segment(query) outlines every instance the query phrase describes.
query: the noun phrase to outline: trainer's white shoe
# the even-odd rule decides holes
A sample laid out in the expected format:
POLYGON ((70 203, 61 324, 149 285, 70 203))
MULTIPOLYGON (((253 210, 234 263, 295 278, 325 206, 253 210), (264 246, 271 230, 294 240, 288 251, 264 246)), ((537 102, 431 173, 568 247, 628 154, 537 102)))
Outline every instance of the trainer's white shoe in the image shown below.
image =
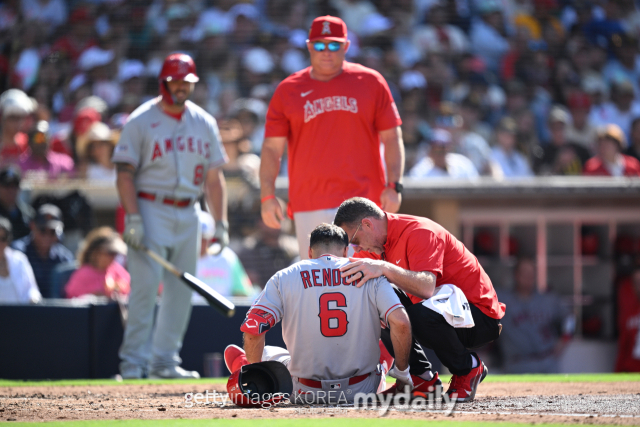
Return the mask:
POLYGON ((152 369, 149 374, 149 379, 177 379, 182 378, 189 379, 198 379, 201 377, 197 371, 189 371, 185 370, 179 366, 172 366, 159 369, 152 369))

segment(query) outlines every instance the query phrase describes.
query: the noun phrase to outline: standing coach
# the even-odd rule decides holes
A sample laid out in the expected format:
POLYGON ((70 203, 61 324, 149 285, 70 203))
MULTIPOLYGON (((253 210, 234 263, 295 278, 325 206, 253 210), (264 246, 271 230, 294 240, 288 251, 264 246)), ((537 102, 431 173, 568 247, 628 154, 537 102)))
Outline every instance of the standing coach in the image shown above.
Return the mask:
MULTIPOLYGON (((440 360, 453 374, 447 393, 459 403, 473 400, 478 386, 488 373, 487 369, 476 353, 471 350, 482 346, 498 338, 501 330, 500 320, 505 314, 505 305, 499 301, 490 279, 472 253, 457 239, 440 225, 426 218, 384 212, 369 200, 357 197, 345 201, 338 209, 334 223, 346 231, 357 252, 357 257, 370 259, 353 259, 353 263, 341 268, 344 278, 362 271, 362 282, 384 275, 393 285, 411 320, 413 336, 421 346, 433 349, 440 360), (441 314, 421 304, 432 296, 436 286, 451 284, 457 286, 466 298, 474 326, 467 328, 453 328, 441 314)), ((417 392, 427 392, 440 382, 437 373, 432 374, 430 365, 421 349, 414 343, 410 357, 411 376, 417 392)), ((392 352, 387 333, 382 333, 382 339, 388 350, 392 352)), ((348 278, 349 283, 356 279, 348 278)))
POLYGON ((346 25, 340 18, 329 16, 315 18, 312 23, 307 44, 310 55, 311 66, 293 74, 281 82, 275 92, 268 108, 265 136, 261 154, 260 180, 261 184, 261 215, 266 225, 278 229, 284 216, 275 194, 275 181, 280 169, 280 160, 288 143, 289 209, 293 213, 301 258, 306 259, 310 232, 321 222, 331 223, 339 205, 349 197, 358 196, 368 197, 387 212, 398 212, 401 201, 404 150, 400 128, 401 120, 385 79, 376 71, 344 60, 349 44, 346 25), (384 143, 384 165, 380 151, 380 142, 384 143))

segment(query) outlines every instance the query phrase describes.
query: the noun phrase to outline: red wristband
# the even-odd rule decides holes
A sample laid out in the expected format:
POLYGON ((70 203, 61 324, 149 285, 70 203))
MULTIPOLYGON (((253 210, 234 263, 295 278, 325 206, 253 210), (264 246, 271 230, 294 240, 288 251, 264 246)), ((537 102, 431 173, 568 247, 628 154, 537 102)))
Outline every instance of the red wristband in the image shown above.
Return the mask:
POLYGON ((266 196, 261 199, 261 204, 271 199, 275 199, 276 197, 276 196, 272 194, 273 195, 270 195, 266 196))

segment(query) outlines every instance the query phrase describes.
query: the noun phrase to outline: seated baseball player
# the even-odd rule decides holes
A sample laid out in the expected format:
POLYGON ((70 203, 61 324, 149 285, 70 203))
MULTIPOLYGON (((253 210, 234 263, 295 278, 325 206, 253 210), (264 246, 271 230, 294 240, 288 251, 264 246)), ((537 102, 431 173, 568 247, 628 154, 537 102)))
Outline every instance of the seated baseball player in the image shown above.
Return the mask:
POLYGON ((336 225, 322 224, 315 228, 311 234, 308 252, 310 260, 301 261, 275 274, 248 312, 241 329, 244 333, 244 350, 232 344, 225 351, 225 363, 232 374, 246 364, 271 360, 280 361, 289 369, 293 382, 292 402, 305 403, 353 403, 356 393, 374 393, 386 387, 384 379, 391 362, 380 362, 379 340, 381 333, 381 323, 390 330, 396 365, 388 373, 398 379, 398 384, 413 386, 409 372, 409 351, 412 343, 410 321, 401 303, 386 278, 380 277, 369 281, 360 288, 356 287, 357 280, 349 285, 341 277, 339 268, 349 263, 347 256, 348 241, 347 234, 336 225), (265 345, 265 332, 282 320, 283 337, 287 349, 265 345))

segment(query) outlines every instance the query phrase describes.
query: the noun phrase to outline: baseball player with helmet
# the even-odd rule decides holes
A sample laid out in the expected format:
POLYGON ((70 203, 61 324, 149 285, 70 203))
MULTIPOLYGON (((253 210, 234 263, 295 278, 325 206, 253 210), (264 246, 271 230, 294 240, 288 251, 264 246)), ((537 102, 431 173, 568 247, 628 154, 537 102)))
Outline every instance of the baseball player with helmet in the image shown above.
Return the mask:
POLYGON ((200 249, 200 228, 195 204, 204 190, 206 201, 217 223, 215 237, 224 248, 228 243, 225 181, 220 167, 227 161, 215 119, 188 99, 198 79, 193 59, 186 54, 171 54, 165 60, 159 78, 160 96, 143 104, 132 113, 122 131, 119 142, 114 151, 113 160, 118 169, 117 187, 126 215, 123 238, 130 246, 127 263, 131 278, 131 292, 129 302, 129 314, 122 345, 119 353, 121 360, 120 370, 123 378, 141 378, 148 372, 149 378, 198 378, 198 373, 181 369, 179 353, 190 316, 192 291, 171 274, 163 274, 163 269, 140 249, 142 245, 163 256, 180 270, 194 274, 200 249), (152 332, 157 293, 161 280, 164 286, 150 348, 149 343, 152 332))
MULTIPOLYGON (((340 268, 348 264, 347 252, 348 242, 346 233, 338 227, 330 224, 321 224, 312 231, 308 253, 310 260, 301 261, 275 274, 248 312, 241 329, 244 333, 244 350, 232 344, 225 351, 225 363, 231 372, 235 373, 245 365, 266 361, 278 361, 287 366, 293 379, 292 401, 311 403, 352 403, 356 393, 374 393, 385 388, 384 378, 391 361, 380 361, 379 341, 381 321, 390 329, 392 345, 396 357, 395 367, 388 372, 403 384, 413 386, 409 373, 409 354, 411 343, 411 327, 406 312, 385 277, 378 277, 358 287, 341 278, 340 268), (265 346, 265 332, 282 320, 283 338, 288 350, 279 347, 265 346)), ((228 389, 233 387, 238 375, 231 377, 228 389)))
POLYGON ((401 120, 387 83, 381 74, 372 69, 344 60, 350 45, 346 25, 339 17, 321 16, 312 22, 307 43, 311 66, 289 76, 279 84, 269 104, 260 168, 262 219, 268 227, 279 228, 284 215, 279 203, 275 198, 275 182, 284 150, 288 145, 289 209, 293 214, 301 258, 306 259, 310 232, 321 222, 331 223, 340 203, 349 197, 358 196, 368 197, 388 212, 397 212, 401 203, 402 180, 404 164, 404 148, 400 128, 401 120), (381 155, 381 142, 384 146, 384 162, 381 155))

